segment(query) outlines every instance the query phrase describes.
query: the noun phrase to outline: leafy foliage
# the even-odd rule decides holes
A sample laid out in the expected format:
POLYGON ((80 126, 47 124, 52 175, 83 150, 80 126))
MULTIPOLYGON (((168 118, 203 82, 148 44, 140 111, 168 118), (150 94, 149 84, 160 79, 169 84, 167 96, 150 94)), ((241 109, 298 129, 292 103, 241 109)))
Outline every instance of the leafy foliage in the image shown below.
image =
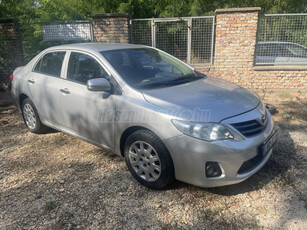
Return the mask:
MULTIPOLYGON (((18 18, 21 23, 74 20, 90 19, 90 14, 101 13, 106 13, 129 12, 132 18, 172 17, 194 16, 209 15, 214 15, 214 11, 219 8, 260 6, 265 13, 286 13, 307 12, 306 0, 215 0, 0 0, 0 18, 6 18, 13 17, 18 18)), ((26 24, 21 26, 21 30, 23 38, 24 55, 26 59, 30 59, 37 53, 43 49, 51 45, 55 45, 55 43, 43 42, 41 30, 39 25, 26 24)), ((58 42, 59 45, 64 42, 58 42)), ((306 36, 303 34, 299 36, 306 36)))
POLYGON ((4 50, 5 50, 6 44, 7 46, 7 41, 3 35, 1 33, 0 38, 0 59, 3 58, 5 58, 7 55, 4 50))
POLYGON ((102 0, 27 0, 0 0, 0 17, 4 18, 11 17, 15 17, 19 18, 21 22, 46 21, 62 20, 87 19, 94 13, 105 13, 126 12, 130 13, 133 18, 170 17, 189 16, 196 16, 213 14, 214 10, 219 8, 260 6, 265 13, 286 13, 307 12, 306 0, 225 0, 102 0))
POLYGON ((306 34, 307 26, 306 16, 276 16, 272 17, 262 17, 260 20, 261 25, 259 33, 259 41, 278 41, 298 43, 302 45, 307 46, 307 32, 306 34))

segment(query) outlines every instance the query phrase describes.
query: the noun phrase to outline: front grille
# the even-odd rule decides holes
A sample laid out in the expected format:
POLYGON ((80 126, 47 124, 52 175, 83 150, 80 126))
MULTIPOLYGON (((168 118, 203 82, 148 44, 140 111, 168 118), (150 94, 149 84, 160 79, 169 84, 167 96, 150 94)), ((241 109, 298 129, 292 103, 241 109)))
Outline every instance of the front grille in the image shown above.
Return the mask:
POLYGON ((252 120, 244 122, 237 123, 231 124, 234 128, 238 130, 240 133, 246 137, 249 137, 258 134, 264 130, 266 126, 267 122, 267 120, 266 118, 263 124, 262 124, 256 120, 252 120))

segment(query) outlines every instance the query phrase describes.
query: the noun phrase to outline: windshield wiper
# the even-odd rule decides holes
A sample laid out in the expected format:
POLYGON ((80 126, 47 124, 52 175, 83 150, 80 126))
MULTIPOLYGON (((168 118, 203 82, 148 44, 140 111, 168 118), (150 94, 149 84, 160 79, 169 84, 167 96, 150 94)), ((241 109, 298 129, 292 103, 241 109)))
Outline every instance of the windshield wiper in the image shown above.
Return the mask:
POLYGON ((168 86, 175 85, 192 81, 198 80, 204 78, 204 77, 198 75, 193 77, 189 75, 190 76, 187 76, 179 77, 175 79, 170 81, 160 82, 148 82, 147 84, 143 84, 139 85, 139 88, 145 89, 152 88, 163 87, 168 86))
POLYGON ((142 89, 155 88, 167 86, 169 84, 165 84, 165 82, 154 82, 150 83, 138 85, 139 88, 142 89))
POLYGON ((182 76, 184 77, 179 77, 171 81, 167 82, 167 85, 170 85, 183 83, 197 80, 204 78, 200 76, 190 77, 192 76, 182 76))

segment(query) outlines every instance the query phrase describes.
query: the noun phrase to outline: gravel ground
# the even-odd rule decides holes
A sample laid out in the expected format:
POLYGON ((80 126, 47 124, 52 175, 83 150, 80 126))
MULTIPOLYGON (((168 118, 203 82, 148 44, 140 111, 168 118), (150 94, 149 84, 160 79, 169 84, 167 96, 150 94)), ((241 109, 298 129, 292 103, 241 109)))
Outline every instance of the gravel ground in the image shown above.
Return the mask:
POLYGON ((27 130, 17 109, 10 104, 8 95, 0 92, 0 229, 179 229, 307 229, 307 106, 306 93, 271 92, 263 95, 265 101, 278 106, 279 113, 273 116, 279 128, 279 140, 268 163, 255 175, 240 184, 217 188, 205 189, 178 182, 171 188, 161 191, 150 190, 138 184, 129 173, 123 158, 78 139, 56 131, 41 135, 32 134, 27 130))

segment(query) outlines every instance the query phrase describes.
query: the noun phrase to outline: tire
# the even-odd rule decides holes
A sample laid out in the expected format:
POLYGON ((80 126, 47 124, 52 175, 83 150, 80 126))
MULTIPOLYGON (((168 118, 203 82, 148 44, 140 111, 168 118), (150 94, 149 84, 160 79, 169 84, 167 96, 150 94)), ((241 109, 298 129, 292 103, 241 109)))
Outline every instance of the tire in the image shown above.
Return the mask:
POLYGON ((23 101, 22 106, 22 113, 24 121, 29 131, 38 134, 47 132, 49 128, 42 124, 38 114, 37 110, 32 101, 28 98, 27 98, 23 101))
POLYGON ((157 135, 152 132, 148 130, 138 130, 130 135, 125 142, 124 151, 126 163, 130 172, 135 178, 138 182, 147 187, 153 189, 162 189, 168 186, 173 183, 175 179, 174 172, 174 168, 172 159, 167 149, 163 143, 157 135))

